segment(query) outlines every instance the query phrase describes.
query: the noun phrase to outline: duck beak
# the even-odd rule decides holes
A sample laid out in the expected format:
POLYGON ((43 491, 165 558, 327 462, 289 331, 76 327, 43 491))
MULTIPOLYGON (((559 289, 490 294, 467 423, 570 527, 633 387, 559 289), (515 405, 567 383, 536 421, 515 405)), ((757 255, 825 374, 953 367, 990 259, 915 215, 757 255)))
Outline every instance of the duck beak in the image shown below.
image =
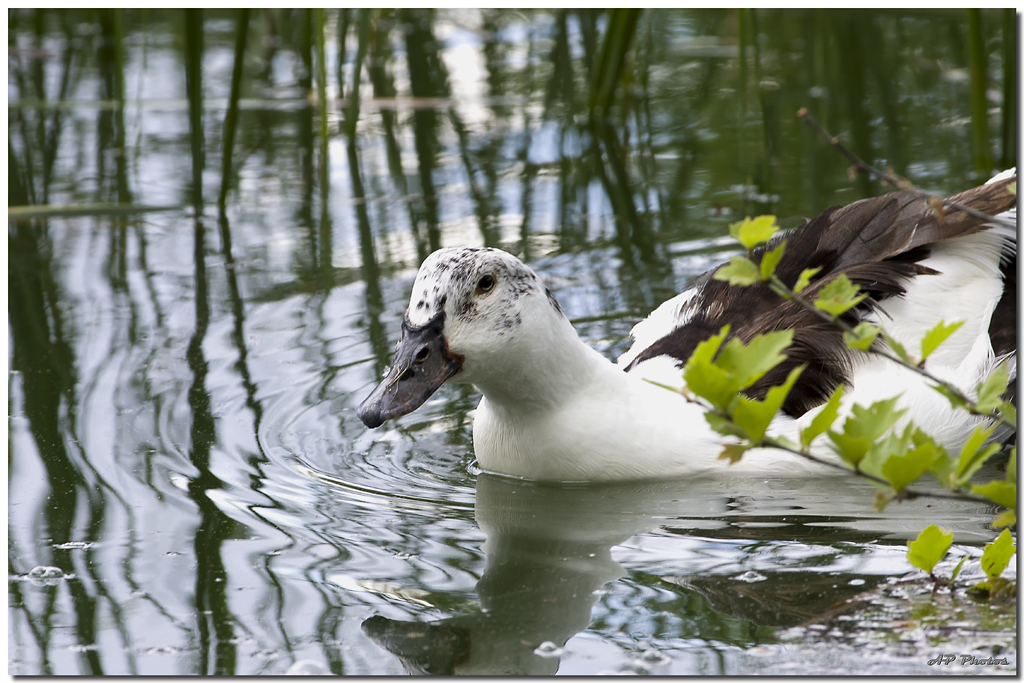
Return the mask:
POLYGON ((402 327, 402 336, 389 370, 380 384, 358 407, 357 414, 362 422, 370 429, 378 427, 386 420, 410 413, 421 405, 450 377, 460 371, 462 359, 450 353, 443 333, 445 313, 441 312, 421 327, 412 327, 406 314, 402 327))

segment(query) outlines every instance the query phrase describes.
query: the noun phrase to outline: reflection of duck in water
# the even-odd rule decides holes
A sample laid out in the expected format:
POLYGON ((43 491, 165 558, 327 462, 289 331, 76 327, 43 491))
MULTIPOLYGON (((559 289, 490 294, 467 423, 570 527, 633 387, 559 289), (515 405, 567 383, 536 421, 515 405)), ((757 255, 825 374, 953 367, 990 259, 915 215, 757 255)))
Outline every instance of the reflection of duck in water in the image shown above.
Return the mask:
POLYGON ((477 586, 482 611, 431 623, 403 622, 376 616, 363 622, 363 631, 384 648, 399 656, 409 672, 433 674, 553 674, 558 669, 559 658, 537 654, 535 650, 547 641, 559 647, 590 624, 597 588, 624 575, 623 568, 610 557, 611 546, 654 524, 649 514, 623 518, 614 503, 588 518, 602 520, 605 524, 581 524, 580 495, 594 492, 530 486, 483 475, 477 481, 476 521, 487 536, 483 549, 487 557, 487 568, 477 586))
MULTIPOLYGON (((727 325, 742 340, 773 329, 794 328, 789 358, 746 392, 758 398, 800 364, 808 365, 772 429, 787 435, 842 382, 852 387, 845 401, 865 404, 901 393, 907 417, 955 448, 977 418, 955 411, 916 374, 878 358, 854 359, 836 330, 760 285, 739 289, 705 276, 634 328, 635 345, 614 366, 582 342, 555 300, 531 269, 507 253, 493 249, 459 248, 435 251, 420 267, 394 361, 384 381, 359 407, 359 416, 369 428, 414 410, 446 380, 475 384, 484 393, 473 424, 475 453, 483 469, 517 476, 555 480, 615 480, 680 476, 724 470, 727 465, 718 459, 722 439, 708 428, 700 407, 643 379, 679 386, 680 368, 698 343, 727 325)), ((804 268, 821 267, 805 294, 811 295, 843 272, 870 295, 847 319, 882 322, 890 335, 912 349, 939 320, 966 322, 928 361, 931 372, 970 388, 1003 356, 1015 357, 1015 231, 987 225, 951 208, 942 219, 921 199, 894 193, 831 209, 785 237, 788 246, 776 272, 790 287, 804 268)), ((784 453, 751 451, 731 470, 772 474, 820 474, 830 470, 784 453)), ((1015 212, 1014 174, 955 196, 955 200, 987 213, 1015 212)))
MULTIPOLYGON (((723 524, 719 534, 700 521, 719 518, 736 511, 736 500, 705 484, 641 484, 572 489, 527 484, 483 474, 478 478, 476 519, 487 538, 483 546, 487 559, 486 571, 477 586, 481 611, 426 623, 374 616, 362 622, 363 631, 381 647, 398 656, 409 672, 431 674, 554 674, 559 666, 558 650, 545 653, 544 642, 559 648, 590 625, 600 587, 627 573, 611 556, 612 547, 673 517, 679 534, 686 518, 693 520, 701 535, 729 539, 745 529, 723 524)), ((837 589, 837 577, 819 572, 788 572, 745 583, 732 573, 701 576, 681 560, 678 575, 660 579, 691 598, 683 600, 688 613, 678 615, 689 631, 680 637, 729 641, 730 634, 749 630, 735 627, 736 618, 758 625, 788 626, 845 608, 843 600, 885 577, 847 574, 837 589), (862 579, 849 586, 853 577, 862 579)), ((781 501, 794 494, 805 503, 814 503, 817 493, 782 487, 765 489, 762 482, 744 480, 768 507, 777 512, 781 501)), ((839 514, 846 509, 862 512, 866 487, 857 482, 853 490, 832 490, 830 510, 839 514)), ((817 538, 827 530, 816 515, 808 526, 773 524, 772 537, 817 538)), ((831 527, 829 541, 878 538, 877 529, 854 532, 831 527)), ((756 496, 744 496, 747 508, 757 509, 756 496)), ((757 529, 747 529, 747 537, 757 537, 757 529)), ((832 521, 841 524, 849 519, 833 516, 832 521)))

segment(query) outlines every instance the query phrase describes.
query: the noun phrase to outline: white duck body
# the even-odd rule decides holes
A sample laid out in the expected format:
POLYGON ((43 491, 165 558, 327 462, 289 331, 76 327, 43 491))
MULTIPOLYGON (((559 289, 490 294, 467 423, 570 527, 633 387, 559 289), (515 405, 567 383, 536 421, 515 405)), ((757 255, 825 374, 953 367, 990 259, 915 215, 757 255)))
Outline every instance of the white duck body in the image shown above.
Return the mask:
MULTIPOLYGON (((481 370, 466 357, 464 381, 472 382, 484 393, 474 420, 474 447, 480 466, 485 470, 527 478, 568 481, 605 481, 673 477, 713 472, 726 467, 717 457, 722 447, 722 438, 710 429, 700 408, 678 394, 654 385, 635 373, 627 373, 581 341, 569 321, 553 306, 543 305, 524 309, 522 331, 517 337, 515 359, 493 359, 481 370), (516 368, 524 359, 529 372, 516 368)), ((822 469, 800 458, 780 457, 778 453, 750 452, 734 469, 762 473, 809 472, 822 469)), ((681 386, 681 372, 673 366, 658 381, 681 386)))
MULTIPOLYGON (((931 246, 931 255, 918 263, 939 273, 909 280, 904 296, 887 299, 881 306, 882 315, 872 312, 863 316, 866 321, 882 325, 887 333, 916 356, 924 332, 941 322, 964 322, 928 359, 927 368, 931 374, 958 387, 973 399, 975 385, 1003 361, 1010 363, 1011 379, 1016 375, 1015 354, 996 356, 987 332, 995 306, 1004 292, 1000 263, 1008 251, 1015 251, 1016 231, 1001 226, 963 237, 950 239, 931 246)), ((843 418, 854 404, 865 405, 899 396, 898 407, 907 411, 900 425, 910 420, 950 449, 959 449, 981 419, 955 408, 920 374, 879 356, 860 354, 854 356, 853 377, 843 398, 839 414, 843 418)), ((653 343, 689 321, 687 307, 697 290, 693 288, 666 302, 633 328, 634 346, 617 360, 624 368, 653 343)), ((679 371, 673 359, 662 356, 637 364, 630 373, 661 384, 680 385, 679 371)), ((770 431, 786 436, 794 434, 792 421, 781 415, 770 431)), ((821 409, 812 409, 794 421, 797 427, 805 427, 821 409)), ((999 216, 1015 224, 1016 212, 1012 209, 999 216)), ((819 450, 816 454, 827 457, 830 452, 819 450)))
MULTIPOLYGON (((404 328, 410 340, 427 328, 442 330, 447 380, 474 384, 484 394, 474 419, 474 449, 483 470, 525 478, 568 481, 602 481, 676 477, 723 473, 774 476, 824 475, 841 471, 775 450, 750 450, 733 466, 718 458, 725 439, 710 429, 699 406, 647 380, 681 387, 681 367, 705 328, 717 331, 730 315, 743 322, 742 293, 729 302, 719 282, 702 278, 699 285, 668 301, 633 329, 634 347, 614 364, 583 343, 537 274, 513 256, 495 249, 457 248, 436 251, 420 266, 404 328)), ((838 225, 852 252, 877 251, 881 267, 857 271, 866 258, 855 252, 855 265, 844 264, 840 252, 835 270, 818 284, 841 271, 872 281, 883 300, 861 310, 859 319, 879 322, 913 353, 919 348, 921 335, 941 320, 966 322, 928 361, 928 370, 968 391, 998 362, 989 335, 993 314, 1003 295, 1002 260, 1015 255, 1015 232, 1005 228, 983 229, 975 225, 961 230, 962 236, 943 236, 950 226, 914 217, 895 247, 889 235, 874 229, 880 237, 859 233, 841 225, 857 212, 860 202, 818 218, 838 225)), ((916 373, 880 358, 850 355, 840 341, 839 348, 823 349, 818 375, 805 371, 811 391, 830 393, 833 374, 849 385, 843 410, 899 394, 909 418, 952 448, 958 448, 978 419, 955 410, 916 373)), ((363 411, 380 393, 411 377, 404 386, 417 387, 417 361, 404 361, 359 409, 369 427, 415 408, 425 396, 368 421, 363 411)), ((808 422, 819 410, 812 396, 774 421, 769 432, 795 440, 797 427, 808 422)), ((768 331, 779 316, 756 301, 746 334, 768 331)), ((816 355, 815 340, 824 339, 820 330, 804 337, 802 352, 794 343, 792 364, 816 355)), ((917 206, 900 196, 896 212, 913 213, 917 206)), ((430 375, 428 395, 444 380, 430 375)), ((838 461, 824 444, 817 455, 838 461)))
MULTIPOLYGON (((885 315, 866 316, 870 321, 880 325, 912 354, 918 356, 922 335, 941 321, 947 323, 964 322, 927 360, 927 369, 933 375, 954 385, 974 399, 975 386, 1004 360, 1010 364, 1011 380, 1016 374, 1015 354, 995 356, 988 331, 993 312, 1003 293, 1003 282, 1000 266, 1002 255, 1007 249, 1015 249, 1015 232, 1004 228, 994 228, 987 231, 938 243, 932 249, 932 255, 920 263, 942 275, 916 277, 908 283, 906 295, 885 301, 882 307, 885 315)), ((957 410, 918 373, 879 356, 863 357, 854 371, 851 390, 844 401, 842 415, 854 404, 866 405, 899 395, 898 406, 907 410, 903 422, 911 420, 954 453, 962 447, 973 428, 985 421, 962 410, 957 410)), ((1002 215, 1015 222, 1015 210, 1002 215)))

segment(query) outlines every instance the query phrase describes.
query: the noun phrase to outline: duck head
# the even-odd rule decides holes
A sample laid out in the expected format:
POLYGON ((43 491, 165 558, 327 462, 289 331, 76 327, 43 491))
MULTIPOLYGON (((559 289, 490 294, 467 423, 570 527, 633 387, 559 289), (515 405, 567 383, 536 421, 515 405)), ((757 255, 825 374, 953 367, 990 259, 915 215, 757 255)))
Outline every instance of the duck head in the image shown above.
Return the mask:
POLYGON ((484 385, 487 377, 515 371, 508 364, 522 361, 524 347, 538 344, 522 331, 537 325, 523 325, 526 321, 550 325, 550 321, 530 319, 555 313, 564 321, 561 310, 534 272, 515 257, 497 249, 464 247, 441 249, 430 255, 420 267, 402 326, 402 333, 392 362, 382 382, 359 406, 357 414, 367 427, 376 428, 385 421, 413 412, 447 380, 484 385))

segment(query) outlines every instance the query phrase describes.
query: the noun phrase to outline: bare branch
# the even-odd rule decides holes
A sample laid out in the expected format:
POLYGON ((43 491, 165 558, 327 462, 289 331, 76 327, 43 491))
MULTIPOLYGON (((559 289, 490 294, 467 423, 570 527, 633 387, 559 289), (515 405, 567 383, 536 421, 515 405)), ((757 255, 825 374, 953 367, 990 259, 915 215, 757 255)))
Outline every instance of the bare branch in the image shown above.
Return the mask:
POLYGON ((968 206, 950 200, 941 196, 921 190, 915 186, 908 180, 895 175, 890 172, 883 172, 865 162, 844 146, 838 137, 829 135, 811 115, 806 108, 801 108, 796 114, 823 137, 829 144, 851 161, 858 172, 870 175, 900 190, 904 190, 927 200, 932 207, 941 214, 941 207, 946 207, 960 211, 970 216, 986 222, 1016 229, 1016 225, 1011 221, 979 211, 968 206))
MULTIPOLYGON (((809 453, 789 447, 785 443, 765 436, 760 442, 752 442, 755 447, 771 448, 784 451, 801 457, 813 462, 842 470, 881 485, 891 487, 890 483, 886 480, 858 469, 851 469, 841 464, 820 458, 809 453)), ((912 500, 920 498, 933 498, 974 502, 985 504, 993 504, 989 499, 976 496, 954 490, 949 492, 921 491, 907 487, 897 492, 894 500, 912 500)))

